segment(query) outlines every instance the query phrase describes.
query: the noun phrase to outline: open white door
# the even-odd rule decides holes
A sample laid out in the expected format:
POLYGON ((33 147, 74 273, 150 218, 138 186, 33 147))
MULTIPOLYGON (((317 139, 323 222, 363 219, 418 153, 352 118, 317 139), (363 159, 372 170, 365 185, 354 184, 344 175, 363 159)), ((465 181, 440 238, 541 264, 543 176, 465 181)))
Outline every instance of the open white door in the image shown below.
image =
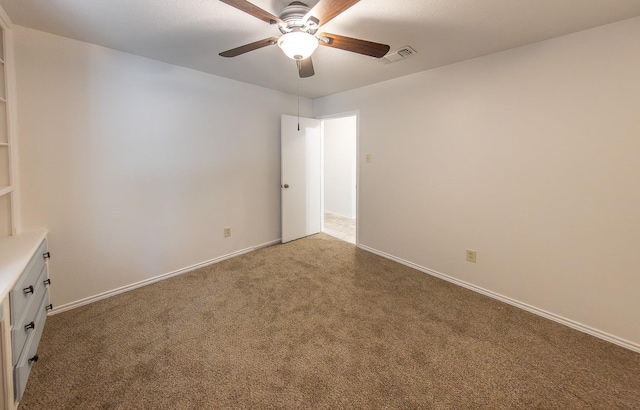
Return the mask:
POLYGON ((321 228, 321 121, 309 118, 300 118, 298 131, 298 117, 282 115, 281 124, 281 179, 282 221, 282 243, 287 242, 320 232, 321 228))

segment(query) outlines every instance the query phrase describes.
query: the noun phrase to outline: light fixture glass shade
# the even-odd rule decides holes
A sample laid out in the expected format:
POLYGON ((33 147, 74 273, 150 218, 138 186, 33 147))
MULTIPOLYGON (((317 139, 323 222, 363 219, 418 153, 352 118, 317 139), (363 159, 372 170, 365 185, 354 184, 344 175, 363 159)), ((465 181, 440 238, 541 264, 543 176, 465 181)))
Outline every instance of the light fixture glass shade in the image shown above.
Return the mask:
POLYGON ((311 34, 300 31, 295 31, 293 32, 287 33, 281 36, 278 41, 278 45, 289 58, 296 60, 302 60, 310 57, 318 46, 318 39, 311 34))

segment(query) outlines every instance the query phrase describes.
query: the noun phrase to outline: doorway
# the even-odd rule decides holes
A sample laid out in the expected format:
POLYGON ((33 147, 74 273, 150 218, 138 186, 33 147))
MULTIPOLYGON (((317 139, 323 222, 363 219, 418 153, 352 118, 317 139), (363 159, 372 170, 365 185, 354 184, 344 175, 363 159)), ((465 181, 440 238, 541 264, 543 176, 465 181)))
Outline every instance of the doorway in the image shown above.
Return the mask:
POLYGON ((348 242, 356 244, 357 198, 357 175, 356 171, 357 157, 357 115, 351 115, 345 117, 326 119, 322 120, 322 203, 323 215, 322 232, 348 242))

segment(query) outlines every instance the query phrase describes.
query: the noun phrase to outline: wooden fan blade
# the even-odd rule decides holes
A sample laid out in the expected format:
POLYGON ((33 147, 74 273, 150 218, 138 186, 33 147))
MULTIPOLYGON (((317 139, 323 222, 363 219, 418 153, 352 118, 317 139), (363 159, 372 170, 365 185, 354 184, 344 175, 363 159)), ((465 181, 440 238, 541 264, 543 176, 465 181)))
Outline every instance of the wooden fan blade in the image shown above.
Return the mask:
POLYGON ((298 68, 300 78, 305 78, 313 76, 315 74, 313 65, 311 57, 307 57, 309 58, 302 60, 298 60, 296 61, 298 68))
POLYGON ((233 57, 261 48, 271 45, 276 44, 278 40, 277 36, 261 40, 251 43, 232 49, 219 53, 220 56, 225 57, 233 57))
POLYGON ((268 12, 245 0, 219 0, 222 2, 238 9, 257 18, 270 24, 285 24, 282 20, 268 12))
POLYGON ((361 0, 320 0, 304 17, 303 21, 305 21, 311 17, 318 19, 318 27, 323 25, 361 0))
POLYGON ((389 45, 382 44, 334 34, 326 33, 322 33, 316 36, 320 38, 319 44, 323 46, 331 47, 366 55, 378 58, 382 57, 388 53, 390 49, 389 45), (324 40, 328 40, 328 42, 322 41, 324 40))

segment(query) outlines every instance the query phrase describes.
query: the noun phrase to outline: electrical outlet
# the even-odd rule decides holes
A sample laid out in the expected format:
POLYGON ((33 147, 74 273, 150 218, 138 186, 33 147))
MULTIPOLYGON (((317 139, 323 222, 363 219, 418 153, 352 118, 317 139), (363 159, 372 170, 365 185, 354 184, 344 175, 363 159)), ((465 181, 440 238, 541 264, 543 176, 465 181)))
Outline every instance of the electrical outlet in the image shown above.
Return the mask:
POLYGON ((365 162, 367 163, 371 163, 372 161, 372 154, 368 153, 366 154, 365 155, 365 162))
POLYGON ((476 263, 476 250, 466 249, 466 260, 473 263, 476 263))
POLYGON ((229 227, 225 227, 224 230, 224 237, 230 237, 231 235, 231 228, 229 227))

